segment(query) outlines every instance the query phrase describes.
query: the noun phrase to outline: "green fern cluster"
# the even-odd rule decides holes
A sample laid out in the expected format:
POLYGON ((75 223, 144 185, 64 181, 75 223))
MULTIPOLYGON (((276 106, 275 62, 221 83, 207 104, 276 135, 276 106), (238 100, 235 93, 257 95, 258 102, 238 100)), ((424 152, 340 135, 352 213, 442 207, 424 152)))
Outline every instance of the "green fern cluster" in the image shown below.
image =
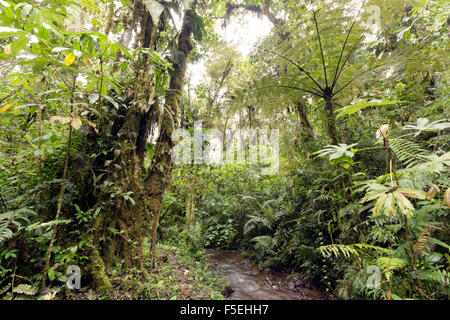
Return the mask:
POLYGON ((0 215, 0 244, 9 239, 13 236, 13 232, 9 227, 11 223, 12 223, 19 227, 30 223, 29 216, 37 214, 32 210, 28 208, 22 208, 14 211, 9 211, 0 215))

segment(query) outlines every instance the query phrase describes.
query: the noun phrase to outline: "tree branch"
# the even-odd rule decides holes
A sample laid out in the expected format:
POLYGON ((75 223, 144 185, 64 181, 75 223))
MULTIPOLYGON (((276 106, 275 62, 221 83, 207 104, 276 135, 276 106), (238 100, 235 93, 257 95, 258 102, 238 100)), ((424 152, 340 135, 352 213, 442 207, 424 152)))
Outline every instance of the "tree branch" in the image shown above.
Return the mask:
POLYGON ((281 24, 282 20, 277 18, 270 10, 271 0, 264 0, 263 6, 259 5, 247 4, 240 4, 226 3, 226 7, 227 11, 224 17, 224 26, 226 26, 226 23, 229 19, 233 11, 237 9, 243 9, 247 11, 253 12, 259 15, 265 15, 273 25, 277 26, 281 24))

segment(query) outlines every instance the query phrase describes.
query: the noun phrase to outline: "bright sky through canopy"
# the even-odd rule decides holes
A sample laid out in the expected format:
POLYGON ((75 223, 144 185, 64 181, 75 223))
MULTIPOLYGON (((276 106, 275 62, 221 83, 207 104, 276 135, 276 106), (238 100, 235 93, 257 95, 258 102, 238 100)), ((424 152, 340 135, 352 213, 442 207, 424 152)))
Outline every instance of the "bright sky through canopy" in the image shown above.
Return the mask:
MULTIPOLYGON (((249 55, 254 45, 262 38, 268 35, 272 27, 271 22, 264 16, 257 17, 255 14, 249 13, 237 17, 235 16, 231 17, 224 29, 222 26, 222 21, 217 21, 215 28, 216 32, 230 45, 235 46, 242 54, 245 57, 249 55)), ((204 80, 204 61, 201 60, 197 63, 189 66, 188 72, 191 74, 191 84, 195 86, 203 80, 204 80)))

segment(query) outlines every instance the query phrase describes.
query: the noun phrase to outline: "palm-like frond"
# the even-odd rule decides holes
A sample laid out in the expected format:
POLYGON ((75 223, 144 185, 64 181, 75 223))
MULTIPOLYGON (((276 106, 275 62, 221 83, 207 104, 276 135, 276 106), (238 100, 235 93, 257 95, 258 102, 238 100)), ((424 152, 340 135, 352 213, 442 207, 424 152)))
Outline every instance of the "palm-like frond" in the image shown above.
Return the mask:
POLYGON ((353 158, 355 152, 351 149, 357 145, 357 143, 349 145, 345 144, 331 145, 326 146, 325 148, 318 151, 314 153, 321 157, 328 156, 330 161, 338 158, 347 156, 348 157, 353 158))

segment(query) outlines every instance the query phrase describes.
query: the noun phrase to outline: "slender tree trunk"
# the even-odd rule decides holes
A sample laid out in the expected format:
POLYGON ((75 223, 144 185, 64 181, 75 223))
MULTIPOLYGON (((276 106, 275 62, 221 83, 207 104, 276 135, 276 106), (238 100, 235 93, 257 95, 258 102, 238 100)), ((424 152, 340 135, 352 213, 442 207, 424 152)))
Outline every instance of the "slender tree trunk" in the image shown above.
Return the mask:
MULTIPOLYGON (((58 196, 57 211, 55 217, 55 221, 58 221, 62 210, 63 197, 65 192, 67 176, 68 168, 71 156, 70 151, 71 151, 71 147, 73 128, 71 122, 69 122, 69 131, 68 140, 66 148, 66 154, 64 167, 62 180, 59 197, 58 196)), ((47 273, 49 269, 50 263, 50 259, 53 246, 56 239, 57 225, 55 224, 52 228, 52 232, 50 241, 48 249, 47 249, 45 265, 42 279, 41 284, 41 290, 44 289, 46 283, 47 277, 47 273)), ((74 94, 76 86, 76 80, 77 76, 76 73, 73 77, 73 81, 71 90, 70 105, 70 113, 72 116, 73 110, 74 94)))
POLYGON ((227 114, 226 119, 224 125, 223 131, 222 134, 222 149, 224 153, 226 150, 226 141, 227 137, 226 135, 228 122, 229 118, 227 114))
POLYGON ((304 102, 297 102, 296 101, 295 106, 297 110, 300 122, 302 126, 304 133, 305 141, 308 141, 313 135, 313 130, 308 118, 308 116, 304 102))

